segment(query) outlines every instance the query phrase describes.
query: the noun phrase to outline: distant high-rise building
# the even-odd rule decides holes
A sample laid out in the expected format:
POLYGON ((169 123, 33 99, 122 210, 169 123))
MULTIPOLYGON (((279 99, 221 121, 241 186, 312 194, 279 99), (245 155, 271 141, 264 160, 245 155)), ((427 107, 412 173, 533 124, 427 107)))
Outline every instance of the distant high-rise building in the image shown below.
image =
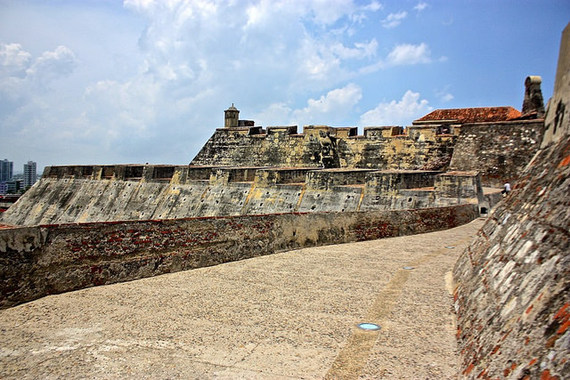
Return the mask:
POLYGON ((0 160, 0 182, 5 182, 11 180, 13 175, 13 162, 6 159, 2 160, 0 160))
POLYGON ((27 164, 24 164, 24 168, 23 185, 24 189, 26 189, 34 185, 36 181, 37 176, 36 175, 36 162, 30 161, 28 161, 27 164))

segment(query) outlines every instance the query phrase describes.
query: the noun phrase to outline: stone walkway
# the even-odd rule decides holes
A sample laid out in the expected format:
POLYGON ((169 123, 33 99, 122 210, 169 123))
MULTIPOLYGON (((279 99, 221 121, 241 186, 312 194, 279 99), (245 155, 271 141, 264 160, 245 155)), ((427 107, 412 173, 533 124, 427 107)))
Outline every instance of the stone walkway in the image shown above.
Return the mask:
POLYGON ((343 378, 430 379, 453 379, 458 369, 451 290, 451 270, 458 256, 482 225, 482 219, 451 230, 420 235, 298 250, 232 263, 125 283, 99 287, 48 297, 0 312, 0 378, 7 379, 174 379, 339 379, 343 378), (356 325, 363 322, 381 325, 380 331, 361 331, 356 325))

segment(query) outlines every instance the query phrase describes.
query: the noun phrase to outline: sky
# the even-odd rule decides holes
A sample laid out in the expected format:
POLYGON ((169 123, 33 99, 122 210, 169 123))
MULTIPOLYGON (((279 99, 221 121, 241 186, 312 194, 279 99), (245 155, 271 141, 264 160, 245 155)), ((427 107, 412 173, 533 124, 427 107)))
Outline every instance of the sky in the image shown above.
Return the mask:
POLYGON ((234 103, 243 119, 253 120, 260 126, 302 125, 358 126, 361 134, 364 126, 405 125, 435 109, 489 106, 522 106, 525 77, 540 74, 545 101, 552 95, 561 33, 570 20, 570 0, 463 0, 445 1, 423 0, 91 0, 0 0, 0 158, 14 161, 14 172, 21 172, 25 161, 37 161, 39 171, 50 165, 145 164, 188 165, 213 132, 224 124, 223 111, 234 103))

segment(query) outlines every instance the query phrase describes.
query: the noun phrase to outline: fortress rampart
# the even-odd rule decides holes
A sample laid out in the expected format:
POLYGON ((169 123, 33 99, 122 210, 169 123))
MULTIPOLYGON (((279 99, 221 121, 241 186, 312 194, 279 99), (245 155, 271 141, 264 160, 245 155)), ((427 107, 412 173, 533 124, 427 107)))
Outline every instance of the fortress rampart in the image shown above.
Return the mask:
POLYGON ((483 193, 478 172, 403 171, 351 169, 223 167, 116 165, 112 166, 81 166, 47 167, 39 184, 28 191, 24 200, 15 204, 4 216, 4 221, 14 225, 29 225, 158 219, 299 212, 341 212, 425 208, 465 203, 478 204, 489 209, 498 200, 498 191, 483 193))
POLYGON ((469 222, 478 216, 477 205, 465 204, 447 207, 411 210, 329 213, 297 213, 210 218, 49 225, 0 230, 0 307, 6 307, 48 295, 99 285, 107 284, 218 264, 297 248, 341 243, 420 233, 450 228, 469 222))
POLYGON ((157 165, 116 165, 47 167, 41 180, 0 218, 3 223, 14 225, 31 225, 61 223, 157 219, 297 212, 383 210, 433 207, 464 202, 479 203, 482 211, 489 210, 498 200, 497 193, 485 187, 501 187, 504 182, 513 182, 540 146, 544 127, 543 119, 520 120, 512 107, 473 109, 471 120, 489 118, 490 122, 462 123, 461 114, 454 116, 460 120, 430 120, 428 115, 411 127, 366 127, 363 136, 357 136, 357 128, 336 128, 325 126, 309 126, 299 135, 296 126, 281 127, 233 126, 218 129, 189 166, 157 165), (498 121, 508 117, 516 119, 498 121))
POLYGON ((504 182, 514 179, 528 161, 528 157, 535 153, 541 142, 544 124, 543 119, 524 120, 513 119, 501 121, 470 123, 466 124, 443 120, 426 121, 405 128, 392 126, 364 128, 364 136, 357 135, 357 127, 337 128, 326 126, 305 126, 302 134, 297 134, 297 126, 263 128, 258 126, 254 127, 218 128, 191 163, 195 165, 296 167, 401 170, 436 170, 481 171, 484 186, 501 186, 504 182))
MULTIPOLYGON (((469 247, 461 256, 454 269, 454 276, 457 286, 454 297, 458 321, 457 335, 462 357, 462 376, 472 379, 565 379, 570 373, 570 170, 570 25, 563 31, 554 94, 549 103, 546 118, 546 133, 541 149, 522 172, 511 195, 498 205, 469 247)), ((529 104, 537 96, 529 90, 529 104)), ((530 82, 537 82, 537 78, 531 78, 530 82)))
POLYGON ((524 169, 530 158, 535 154, 544 134, 544 120, 529 120, 509 121, 503 122, 467 124, 462 126, 461 135, 454 147, 454 153, 449 166, 449 170, 469 171, 474 170, 479 172, 483 186, 500 187, 506 182, 516 183, 516 179, 524 169))

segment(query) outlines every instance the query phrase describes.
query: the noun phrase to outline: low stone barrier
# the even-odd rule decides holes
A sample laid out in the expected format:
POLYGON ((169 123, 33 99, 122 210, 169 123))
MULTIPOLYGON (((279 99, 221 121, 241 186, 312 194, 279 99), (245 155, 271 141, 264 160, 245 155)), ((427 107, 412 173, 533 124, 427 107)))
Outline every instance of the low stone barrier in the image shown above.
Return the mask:
POLYGON ((468 222, 479 216, 477 205, 466 204, 439 208, 389 211, 330 213, 300 213, 140 221, 48 225, 0 230, 0 307, 4 308, 44 296, 94 286, 132 280, 167 273, 209 266, 298 248, 342 243, 421 233, 451 228, 468 222))

